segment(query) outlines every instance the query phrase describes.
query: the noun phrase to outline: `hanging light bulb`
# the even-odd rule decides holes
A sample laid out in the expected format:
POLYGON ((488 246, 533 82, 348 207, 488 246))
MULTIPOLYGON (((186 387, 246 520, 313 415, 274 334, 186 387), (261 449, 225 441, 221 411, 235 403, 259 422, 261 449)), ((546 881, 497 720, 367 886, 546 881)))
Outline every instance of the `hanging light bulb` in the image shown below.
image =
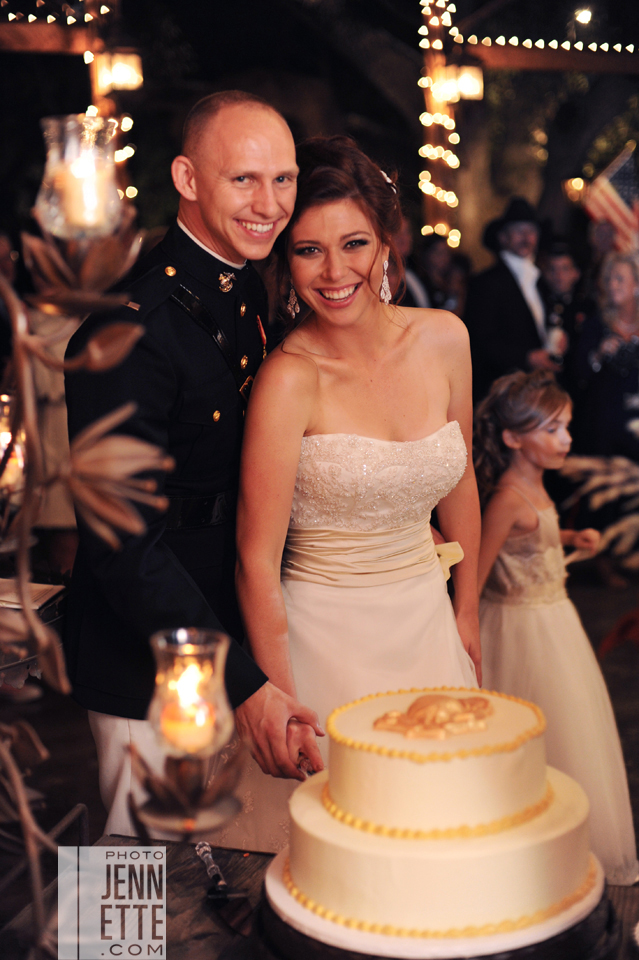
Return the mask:
POLYGON ((575 12, 575 20, 580 23, 584 25, 590 23, 592 16, 590 9, 586 8, 575 12))

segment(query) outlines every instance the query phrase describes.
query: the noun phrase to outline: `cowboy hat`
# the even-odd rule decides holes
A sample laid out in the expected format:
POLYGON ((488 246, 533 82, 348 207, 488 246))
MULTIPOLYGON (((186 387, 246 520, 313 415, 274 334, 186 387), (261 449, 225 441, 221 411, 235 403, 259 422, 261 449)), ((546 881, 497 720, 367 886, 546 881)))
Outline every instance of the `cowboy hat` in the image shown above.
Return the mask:
POLYGON ((499 234, 506 225, 517 222, 525 222, 534 223, 539 229, 540 225, 535 210, 524 197, 512 197, 503 215, 487 224, 484 232, 482 241, 485 247, 496 253, 500 251, 499 234))

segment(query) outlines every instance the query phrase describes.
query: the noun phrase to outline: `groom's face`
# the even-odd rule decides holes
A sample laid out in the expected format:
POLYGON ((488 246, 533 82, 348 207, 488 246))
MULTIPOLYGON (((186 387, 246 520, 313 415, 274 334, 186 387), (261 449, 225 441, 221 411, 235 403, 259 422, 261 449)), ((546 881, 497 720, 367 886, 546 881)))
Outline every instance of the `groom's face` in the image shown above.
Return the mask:
POLYGON ((297 169, 294 142, 289 128, 279 115, 270 109, 255 105, 236 104, 222 109, 209 123, 202 133, 192 158, 194 187, 201 218, 215 252, 233 262, 264 259, 269 254, 276 238, 286 226, 292 214, 296 196, 297 169))

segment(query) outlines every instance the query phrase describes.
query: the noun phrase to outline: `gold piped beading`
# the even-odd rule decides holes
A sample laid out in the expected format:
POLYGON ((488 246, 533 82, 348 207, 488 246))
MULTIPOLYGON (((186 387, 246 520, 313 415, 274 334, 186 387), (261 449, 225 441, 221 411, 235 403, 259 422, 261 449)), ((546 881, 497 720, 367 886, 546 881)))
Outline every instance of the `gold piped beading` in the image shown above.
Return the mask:
POLYGON ((395 759, 405 759, 416 763, 447 762, 451 760, 513 752, 529 741, 541 735, 546 730, 546 721, 543 713, 537 705, 518 697, 494 691, 477 690, 482 694, 487 694, 528 707, 536 716, 536 723, 528 730, 519 735, 511 741, 479 747, 446 752, 437 752, 423 753, 382 746, 357 740, 342 734, 337 730, 336 721, 340 714, 360 704, 380 698, 401 694, 422 694, 429 692, 468 693, 469 688, 438 687, 434 688, 402 690, 370 694, 335 709, 328 717, 326 729, 330 738, 336 743, 357 751, 367 752, 395 759))
POLYGON ((514 814, 505 816, 490 822, 473 826, 464 825, 450 828, 426 830, 393 827, 377 824, 360 818, 340 809, 330 796, 328 781, 322 790, 322 803, 329 814, 341 823, 367 833, 398 839, 415 840, 447 840, 477 838, 502 832, 515 828, 539 816, 548 809, 554 798, 552 786, 548 783, 544 797, 536 803, 514 814))
POLYGON ((541 909, 513 920, 509 919, 496 923, 443 930, 430 930, 412 929, 348 918, 317 903, 300 891, 293 882, 290 872, 290 864, 287 859, 284 869, 283 879, 288 892, 296 901, 316 915, 346 928, 364 932, 404 938, 457 939, 482 937, 515 932, 542 923, 559 915, 585 898, 594 888, 597 877, 597 870, 594 858, 590 856, 588 873, 583 883, 573 892, 547 908, 541 909))

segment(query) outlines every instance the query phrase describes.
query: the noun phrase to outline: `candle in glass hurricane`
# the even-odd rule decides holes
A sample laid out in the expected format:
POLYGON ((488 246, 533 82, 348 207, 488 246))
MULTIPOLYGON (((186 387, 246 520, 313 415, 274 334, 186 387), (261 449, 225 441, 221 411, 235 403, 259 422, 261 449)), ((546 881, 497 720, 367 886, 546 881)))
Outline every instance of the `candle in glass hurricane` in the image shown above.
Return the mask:
POLYGON ((109 197, 110 171, 94 157, 91 151, 85 151, 69 165, 61 164, 55 174, 57 188, 61 194, 66 223, 69 228, 85 230, 97 228, 106 219, 109 197))
POLYGON ((36 210, 43 227, 55 236, 64 239, 96 238, 109 235, 117 226, 123 212, 116 185, 113 137, 117 128, 116 120, 79 114, 59 117, 46 117, 41 122, 48 152, 42 183, 36 201, 36 210))
POLYGON ((169 681, 169 686, 174 686, 178 694, 178 702, 169 702, 162 709, 160 716, 160 727, 162 735, 167 741, 188 754, 196 753, 207 748, 214 734, 215 714, 213 706, 202 699, 198 691, 198 686, 206 680, 205 674, 196 663, 190 662, 178 680, 169 681))
POLYGON ((224 635, 213 631, 189 629, 178 629, 157 634, 152 637, 151 642, 157 663, 156 686, 148 717, 169 756, 203 758, 213 755, 229 742, 233 729, 233 720, 224 685, 224 667, 229 641, 224 635))

